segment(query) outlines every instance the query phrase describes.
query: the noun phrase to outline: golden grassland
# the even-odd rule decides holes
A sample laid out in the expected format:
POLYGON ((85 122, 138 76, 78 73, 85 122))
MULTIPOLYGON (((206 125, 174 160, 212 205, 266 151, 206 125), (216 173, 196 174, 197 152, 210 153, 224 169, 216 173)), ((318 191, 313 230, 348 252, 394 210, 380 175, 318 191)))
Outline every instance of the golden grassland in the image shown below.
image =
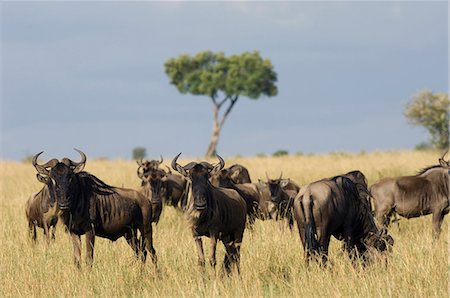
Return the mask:
MULTIPOLYGON (((154 230, 154 242, 159 261, 158 272, 154 271, 151 261, 142 266, 135 258, 123 238, 115 242, 96 237, 94 264, 92 269, 77 270, 73 264, 71 240, 59 225, 55 241, 48 245, 43 240, 42 229, 38 231, 38 243, 34 245, 28 239, 24 207, 27 197, 42 186, 35 178, 35 171, 31 164, 4 161, 0 163, 1 200, 0 233, 0 296, 105 296, 238 297, 304 296, 337 297, 399 296, 404 297, 448 297, 449 289, 448 277, 449 271, 448 219, 444 219, 442 238, 436 243, 431 242, 431 216, 411 220, 401 219, 399 229, 391 227, 390 232, 395 240, 395 245, 387 263, 380 259, 365 268, 358 264, 352 264, 342 250, 340 241, 332 240, 330 251, 331 267, 324 269, 314 264, 306 267, 303 258, 303 252, 296 227, 291 232, 282 221, 257 221, 253 230, 246 230, 242 247, 241 274, 229 278, 213 273, 208 264, 205 275, 198 269, 196 249, 183 214, 170 207, 164 209, 160 222, 154 230)), ((302 156, 231 158, 225 159, 227 164, 240 163, 248 167, 253 180, 264 178, 266 172, 272 177, 279 177, 281 170, 284 177, 289 177, 301 185, 323 178, 358 169, 365 173, 370 185, 382 176, 413 175, 421 168, 437 163, 439 152, 396 151, 361 154, 337 154, 302 156)), ((87 161, 86 170, 112 185, 137 188, 139 184, 135 163, 131 161, 87 161)), ((219 269, 224 253, 220 244, 218 250, 219 269)), ((206 255, 209 251, 208 241, 204 241, 206 255)))

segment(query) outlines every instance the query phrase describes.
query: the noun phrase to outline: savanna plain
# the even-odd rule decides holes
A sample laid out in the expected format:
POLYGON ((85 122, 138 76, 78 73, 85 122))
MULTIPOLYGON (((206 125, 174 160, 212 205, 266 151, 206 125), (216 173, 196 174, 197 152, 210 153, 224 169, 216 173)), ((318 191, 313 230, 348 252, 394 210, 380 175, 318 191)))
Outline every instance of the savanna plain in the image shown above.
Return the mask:
MULTIPOLYGON (((358 263, 352 263, 342 250, 342 244, 333 238, 330 249, 330 267, 322 268, 315 264, 306 267, 303 257, 303 250, 296 226, 291 232, 284 221, 258 220, 252 230, 246 230, 241 251, 241 274, 225 277, 219 272, 224 253, 222 245, 218 244, 218 265, 216 275, 208 263, 204 274, 198 267, 196 249, 184 214, 172 207, 165 207, 159 223, 154 229, 154 244, 158 257, 158 268, 156 272, 150 260, 144 265, 135 260, 133 253, 123 238, 115 242, 96 237, 94 263, 91 269, 84 266, 79 271, 73 264, 73 251, 71 241, 60 224, 57 229, 56 240, 47 245, 43 238, 42 228, 38 230, 38 243, 33 245, 28 238, 25 214, 25 202, 30 194, 39 190, 43 186, 36 180, 34 167, 29 163, 2 161, 0 165, 1 203, 0 230, 0 297, 45 296, 151 296, 174 297, 265 297, 281 296, 302 297, 449 297, 449 248, 448 217, 444 219, 441 238, 433 244, 431 233, 431 216, 426 216, 412 220, 401 219, 399 228, 391 226, 389 230, 395 241, 392 253, 385 259, 376 257, 373 263, 365 267, 358 263)), ((235 163, 241 163, 249 169, 252 180, 265 179, 266 171, 270 177, 278 177, 281 173, 301 185, 323 178, 358 169, 366 175, 370 185, 380 178, 386 176, 413 175, 420 169, 437 163, 440 152, 412 151, 395 151, 352 154, 303 155, 272 157, 225 158, 227 167, 235 163)), ((110 185, 137 188, 140 182, 136 174, 137 165, 134 161, 114 160, 89 160, 89 154, 85 170, 95 175, 110 185)), ((204 241, 205 253, 209 255, 208 240, 204 241)), ((165 164, 170 164, 170 157, 165 157, 165 164)), ((184 164, 192 160, 184 159, 179 164, 184 164)))

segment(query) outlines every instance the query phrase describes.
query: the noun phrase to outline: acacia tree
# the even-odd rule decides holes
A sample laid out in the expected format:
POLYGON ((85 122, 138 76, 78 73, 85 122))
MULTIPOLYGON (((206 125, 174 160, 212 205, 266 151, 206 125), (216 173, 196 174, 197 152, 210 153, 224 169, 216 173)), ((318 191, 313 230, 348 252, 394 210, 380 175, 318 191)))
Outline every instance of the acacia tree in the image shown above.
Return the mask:
POLYGON ((411 123, 425 127, 431 135, 431 143, 436 149, 445 150, 449 148, 449 135, 450 113, 449 111, 450 101, 447 93, 437 93, 435 94, 429 90, 422 90, 412 98, 412 99, 405 107, 404 115, 411 123))
POLYGON ((170 79, 170 83, 176 86, 179 92, 184 94, 189 93, 195 95, 204 95, 209 97, 213 105, 213 121, 212 134, 206 154, 207 157, 215 155, 221 130, 228 116, 241 95, 255 100, 259 98, 263 95, 268 96, 275 96, 277 93, 277 88, 275 84, 277 77, 270 60, 266 59, 262 59, 257 51, 244 53, 227 57, 221 52, 216 53, 209 51, 205 51, 196 54, 195 56, 181 55, 177 58, 172 58, 165 62, 165 71, 170 79), (222 114, 219 113, 223 107, 222 114))

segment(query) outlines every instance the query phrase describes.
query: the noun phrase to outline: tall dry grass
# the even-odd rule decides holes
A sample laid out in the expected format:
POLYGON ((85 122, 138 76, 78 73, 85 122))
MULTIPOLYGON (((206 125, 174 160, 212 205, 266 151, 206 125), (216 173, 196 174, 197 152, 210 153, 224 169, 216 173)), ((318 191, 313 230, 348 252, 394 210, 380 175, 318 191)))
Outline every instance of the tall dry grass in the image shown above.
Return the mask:
MULTIPOLYGON (((10 162, 0 162, 1 201, 0 234, 0 296, 141 296, 202 297, 293 296, 297 297, 310 296, 344 297, 355 296, 448 297, 449 284, 448 219, 444 219, 443 232, 440 240, 433 245, 431 235, 431 220, 429 216, 411 220, 401 219, 400 230, 394 227, 389 230, 395 240, 394 250, 387 264, 382 259, 365 268, 351 263, 341 249, 341 243, 332 239, 330 251, 331 268, 323 269, 315 265, 306 267, 303 260, 303 252, 297 230, 290 231, 283 222, 267 221, 258 221, 252 231, 246 231, 242 248, 241 275, 225 278, 214 274, 208 265, 205 275, 197 268, 197 259, 195 247, 183 214, 171 208, 165 208, 159 224, 154 231, 154 241, 159 260, 159 270, 156 274, 150 261, 143 266, 134 259, 132 252, 123 239, 113 242, 96 238, 94 264, 92 269, 84 268, 80 272, 72 264, 72 246, 68 235, 59 226, 55 241, 48 246, 42 240, 42 230, 38 232, 39 242, 33 246, 27 237, 27 226, 24 209, 25 201, 31 193, 40 189, 41 185, 35 178, 35 169, 29 164, 10 162)), ((345 154, 334 154, 310 156, 290 156, 275 158, 246 158, 226 159, 227 164, 240 163, 248 167, 253 179, 264 178, 266 172, 272 177, 279 177, 281 170, 284 177, 290 177, 301 185, 322 178, 357 169, 363 171, 367 176, 370 184, 382 176, 411 175, 427 165, 436 164, 438 153, 403 151, 351 155, 345 154)), ((87 161, 86 170, 115 186, 136 187, 140 184, 136 174, 136 163, 129 161, 87 161)), ((218 245, 219 266, 223 258, 223 248, 218 245)), ((209 246, 205 245, 207 255, 209 246)))

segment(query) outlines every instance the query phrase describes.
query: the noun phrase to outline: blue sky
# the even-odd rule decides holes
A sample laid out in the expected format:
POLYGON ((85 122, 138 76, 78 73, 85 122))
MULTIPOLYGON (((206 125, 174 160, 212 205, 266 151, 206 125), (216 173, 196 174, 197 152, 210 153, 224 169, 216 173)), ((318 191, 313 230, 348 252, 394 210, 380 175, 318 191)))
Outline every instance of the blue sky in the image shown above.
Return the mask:
POLYGON ((222 131, 218 151, 222 156, 270 154, 279 149, 297 152, 361 151, 407 149, 428 139, 425 129, 408 124, 402 113, 405 103, 420 90, 425 88, 438 92, 448 92, 448 2, 122 2, 1 2, 1 159, 17 159, 44 150, 46 157, 78 156, 72 148, 81 148, 89 157, 130 158, 133 147, 146 147, 149 157, 165 156, 169 158, 181 151, 187 156, 202 156, 206 151, 212 128, 211 102, 207 97, 182 95, 172 86, 164 72, 164 61, 184 53, 193 54, 204 50, 221 51, 228 55, 257 50, 263 57, 271 60, 278 75, 278 96, 255 101, 241 96, 222 131))

